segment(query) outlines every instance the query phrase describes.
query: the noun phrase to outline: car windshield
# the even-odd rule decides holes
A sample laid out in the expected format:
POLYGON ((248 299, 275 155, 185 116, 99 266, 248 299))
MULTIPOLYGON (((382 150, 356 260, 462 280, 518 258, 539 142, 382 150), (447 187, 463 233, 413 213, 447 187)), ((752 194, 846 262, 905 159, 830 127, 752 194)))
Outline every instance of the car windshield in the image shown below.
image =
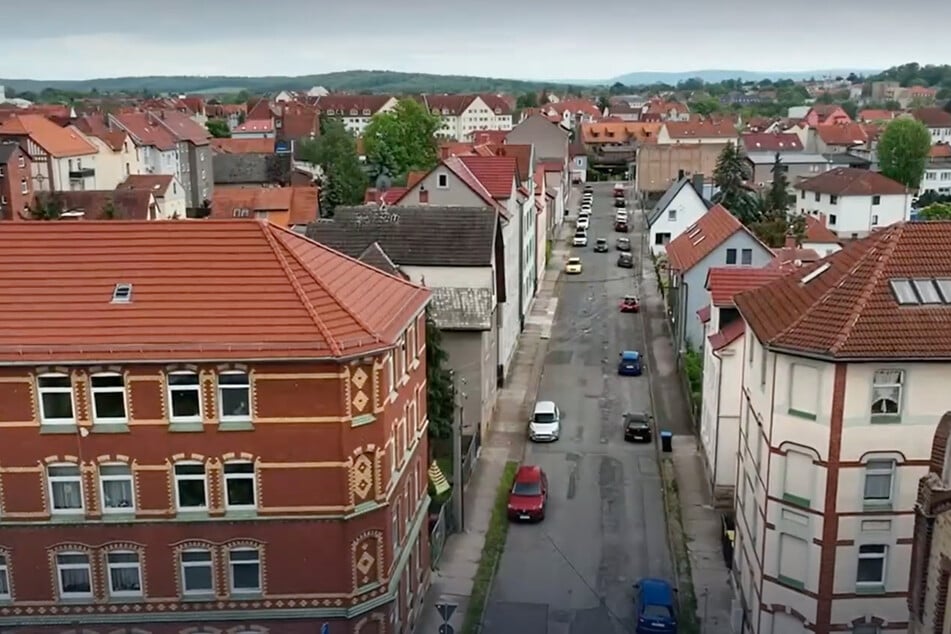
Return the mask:
POLYGON ((580 264, 581 262, 580 258, 571 258, 568 260, 568 264, 580 264))
POLYGON ((539 482, 516 482, 511 493, 518 496, 536 496, 541 494, 541 487, 539 482))
POLYGON ((672 614, 670 608, 667 606, 649 604, 644 606, 644 617, 650 619, 668 619, 672 618, 672 614))
POLYGON ((534 422, 539 423, 552 423, 556 421, 555 413, 545 412, 538 412, 534 414, 534 422))

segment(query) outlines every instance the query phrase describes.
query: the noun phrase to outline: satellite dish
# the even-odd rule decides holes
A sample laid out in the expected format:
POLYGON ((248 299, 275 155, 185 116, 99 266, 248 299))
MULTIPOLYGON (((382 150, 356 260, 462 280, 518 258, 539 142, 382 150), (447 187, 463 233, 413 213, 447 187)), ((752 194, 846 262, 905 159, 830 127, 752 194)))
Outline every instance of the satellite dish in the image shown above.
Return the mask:
POLYGON ((377 178, 375 184, 378 191, 382 192, 388 190, 392 184, 392 180, 387 173, 381 173, 377 178))

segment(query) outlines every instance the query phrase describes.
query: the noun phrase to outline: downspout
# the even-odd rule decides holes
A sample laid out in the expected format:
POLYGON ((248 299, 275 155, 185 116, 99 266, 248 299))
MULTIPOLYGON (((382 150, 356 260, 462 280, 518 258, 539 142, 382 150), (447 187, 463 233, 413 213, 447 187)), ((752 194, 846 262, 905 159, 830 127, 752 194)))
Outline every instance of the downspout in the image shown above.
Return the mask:
POLYGON ((715 415, 716 421, 714 432, 714 460, 712 478, 712 492, 715 492, 718 472, 719 442, 720 419, 722 396, 722 369, 723 359, 721 355, 711 348, 711 352, 714 358, 718 359, 717 384, 717 403, 715 415))
POLYGON ((686 322, 688 306, 687 298, 688 298, 689 285, 686 281, 685 277, 681 276, 681 283, 682 291, 680 294, 681 301, 683 305, 680 308, 681 318, 681 322, 678 326, 678 330, 680 334, 676 343, 678 348, 677 352, 678 358, 682 360, 682 352, 686 350, 686 322))

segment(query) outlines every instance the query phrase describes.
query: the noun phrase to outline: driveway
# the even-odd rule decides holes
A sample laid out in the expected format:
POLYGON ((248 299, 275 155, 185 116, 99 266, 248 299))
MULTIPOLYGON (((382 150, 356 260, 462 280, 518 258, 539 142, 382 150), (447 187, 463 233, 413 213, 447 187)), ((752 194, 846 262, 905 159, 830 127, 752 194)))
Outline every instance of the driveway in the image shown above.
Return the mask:
MULTIPOLYGON (((525 464, 538 464, 547 472, 550 484, 550 503, 545 521, 536 525, 512 525, 487 610, 482 634, 583 634, 632 632, 632 584, 645 575, 671 578, 672 568, 667 543, 660 478, 655 445, 630 445, 623 441, 620 419, 624 411, 650 411, 648 377, 619 377, 616 373, 617 354, 626 348, 646 352, 648 370, 653 362, 640 315, 618 313, 618 302, 625 294, 639 293, 643 223, 636 211, 631 218, 635 269, 618 269, 615 242, 611 184, 596 184, 589 247, 572 249, 572 255, 581 256, 584 266, 582 275, 561 277, 558 308, 538 398, 557 402, 563 415, 561 440, 547 445, 531 444, 526 452, 525 464), (609 253, 594 253, 594 239, 606 237, 612 247, 609 253)), ((570 221, 578 214, 573 206, 570 221)))

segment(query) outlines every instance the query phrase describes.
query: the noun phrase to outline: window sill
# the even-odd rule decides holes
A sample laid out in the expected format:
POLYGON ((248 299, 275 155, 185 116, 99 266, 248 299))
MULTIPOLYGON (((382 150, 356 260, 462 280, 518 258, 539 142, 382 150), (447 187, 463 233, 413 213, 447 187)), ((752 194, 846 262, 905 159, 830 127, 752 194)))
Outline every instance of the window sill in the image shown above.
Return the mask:
POLYGON ((351 420, 351 427, 353 428, 371 424, 375 422, 376 418, 373 414, 364 414, 359 416, 355 417, 351 420))
POLYGON ((92 603, 95 601, 94 597, 92 595, 85 597, 76 597, 60 596, 59 601, 61 603, 71 605, 79 605, 92 603))
POLYGON ((786 493, 784 493, 782 497, 783 501, 806 509, 810 508, 811 502, 809 499, 801 498, 801 497, 786 493))
POLYGON ((894 424, 901 423, 901 417, 898 415, 872 415, 870 418, 870 424, 894 424))
POLYGON ((232 591, 229 596, 230 601, 236 601, 255 600, 263 598, 263 590, 257 590, 253 591, 242 592, 232 591))
POLYGON ((208 509, 195 510, 181 509, 176 509, 176 519, 188 521, 205 521, 211 518, 210 517, 208 509))
POLYGON ((206 592, 208 593, 181 595, 181 602, 201 602, 216 601, 217 597, 213 591, 206 592))
POLYGON ((894 508, 890 501, 863 501, 863 511, 870 512, 885 512, 890 511, 894 508))
POLYGON ((780 574, 777 579, 780 584, 794 588, 800 590, 805 590, 805 583, 793 579, 780 574))
POLYGON ((791 416, 813 421, 817 420, 816 414, 809 413, 791 408, 786 411, 791 416))
POLYGON ((134 510, 130 510, 127 512, 118 513, 110 512, 104 512, 100 515, 103 522, 118 523, 125 523, 134 521, 136 517, 134 510))
POLYGON ((232 520, 256 519, 258 516, 258 510, 255 508, 249 508, 247 509, 226 509, 225 514, 226 519, 232 520))
POLYGON ((168 429, 170 432, 183 433, 199 433, 204 431, 204 425, 200 422, 170 422, 168 429))
POLYGON ((220 421, 218 427, 219 431, 254 431, 254 423, 250 420, 246 420, 244 421, 220 421))
POLYGON ((881 594, 885 593, 885 584, 870 584, 866 585, 856 585, 856 594, 863 595, 870 595, 881 594))
POLYGON ((102 433, 106 434, 119 433, 129 433, 129 427, 127 423, 95 423, 91 429, 92 433, 102 433))
POLYGON ((65 424, 45 423, 41 423, 40 428, 40 434, 74 434, 78 433, 78 427, 75 423, 65 424))
POLYGON ((86 518, 85 515, 85 510, 78 510, 74 512, 66 512, 58 511, 50 513, 50 523, 67 523, 84 522, 86 518))

